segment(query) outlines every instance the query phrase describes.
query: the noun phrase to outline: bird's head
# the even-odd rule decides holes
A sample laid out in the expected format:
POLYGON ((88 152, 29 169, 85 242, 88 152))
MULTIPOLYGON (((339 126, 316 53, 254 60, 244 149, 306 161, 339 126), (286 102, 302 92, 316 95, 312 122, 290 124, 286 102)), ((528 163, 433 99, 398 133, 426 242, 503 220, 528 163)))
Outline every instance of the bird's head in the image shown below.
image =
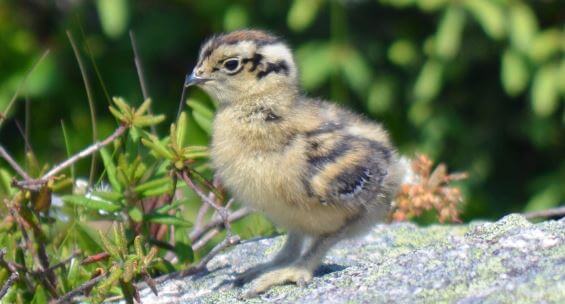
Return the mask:
POLYGON ((215 36, 206 41, 201 48, 197 64, 185 80, 185 86, 196 85, 200 87, 222 104, 232 104, 252 99, 256 96, 272 96, 284 94, 295 94, 298 90, 298 74, 292 53, 288 46, 278 38, 266 32, 258 30, 240 30, 215 36))

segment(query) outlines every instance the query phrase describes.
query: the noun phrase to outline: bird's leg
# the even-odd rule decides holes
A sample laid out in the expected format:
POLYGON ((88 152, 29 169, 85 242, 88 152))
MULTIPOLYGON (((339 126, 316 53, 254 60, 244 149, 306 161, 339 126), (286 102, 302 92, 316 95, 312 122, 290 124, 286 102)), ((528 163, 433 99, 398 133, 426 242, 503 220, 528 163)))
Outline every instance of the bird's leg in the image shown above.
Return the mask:
POLYGON ((246 293, 246 297, 253 297, 265 291, 274 286, 286 283, 295 283, 300 286, 302 286, 311 281, 314 272, 321 263, 326 254, 333 245, 343 238, 343 234, 339 232, 335 234, 316 237, 306 251, 290 265, 286 267, 275 269, 262 275, 255 280, 250 290, 246 293))
POLYGON ((255 279, 257 277, 263 273, 279 267, 282 267, 291 263, 297 259, 301 254, 304 242, 304 235, 289 230, 286 241, 282 248, 271 261, 254 266, 237 276, 234 283, 236 286, 240 286, 255 279))

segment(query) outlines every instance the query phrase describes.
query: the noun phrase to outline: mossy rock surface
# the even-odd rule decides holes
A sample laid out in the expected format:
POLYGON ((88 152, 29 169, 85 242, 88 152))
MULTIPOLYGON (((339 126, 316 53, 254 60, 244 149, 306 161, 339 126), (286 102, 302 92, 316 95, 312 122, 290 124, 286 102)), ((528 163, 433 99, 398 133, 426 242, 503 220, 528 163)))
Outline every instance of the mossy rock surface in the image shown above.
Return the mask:
POLYGON ((291 285, 276 287, 257 298, 243 301, 239 300, 246 287, 234 289, 230 284, 234 273, 240 272, 257 263, 268 259, 282 244, 284 237, 257 240, 246 242, 215 258, 208 264, 210 272, 196 277, 169 280, 158 286, 159 296, 155 296, 146 288, 141 293, 144 303, 235 303, 239 302, 258 303, 270 302, 281 303, 565 303, 565 219, 532 224, 520 215, 509 215, 494 223, 483 222, 456 226, 434 226, 423 228, 407 223, 376 226, 371 233, 360 239, 342 242, 329 253, 323 265, 317 272, 313 282, 304 288, 291 285))

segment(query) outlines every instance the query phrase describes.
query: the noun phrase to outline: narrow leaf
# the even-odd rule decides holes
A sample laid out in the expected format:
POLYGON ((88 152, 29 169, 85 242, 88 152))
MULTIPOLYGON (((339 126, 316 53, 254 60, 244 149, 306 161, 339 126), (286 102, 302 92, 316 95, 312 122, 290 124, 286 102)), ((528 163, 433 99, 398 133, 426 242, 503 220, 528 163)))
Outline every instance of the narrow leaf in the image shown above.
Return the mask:
POLYGON ((111 155, 108 151, 108 149, 104 147, 100 151, 101 156, 105 167, 107 176, 110 183, 114 191, 120 192, 122 191, 122 187, 117 178, 117 170, 111 155))
POLYGON ((104 200, 100 199, 88 198, 83 196, 77 195, 66 195, 61 198, 64 202, 82 206, 89 209, 96 211, 103 210, 109 212, 114 212, 118 211, 122 208, 119 204, 104 200))
POLYGON ((181 218, 171 215, 167 214, 151 213, 144 216, 145 221, 162 224, 178 226, 185 227, 192 227, 192 223, 181 218))

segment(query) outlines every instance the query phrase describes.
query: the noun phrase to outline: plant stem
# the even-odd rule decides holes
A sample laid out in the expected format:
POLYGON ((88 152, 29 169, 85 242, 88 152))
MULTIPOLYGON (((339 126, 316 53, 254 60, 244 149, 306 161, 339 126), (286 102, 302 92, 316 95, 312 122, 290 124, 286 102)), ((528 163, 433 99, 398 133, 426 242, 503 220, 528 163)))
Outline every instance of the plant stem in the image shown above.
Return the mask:
MULTIPOLYGON (((150 97, 147 89, 146 81, 144 75, 141 58, 139 55, 134 32, 130 30, 129 33, 131 43, 134 55, 134 61, 140 84, 144 100, 146 100, 150 97)), ((155 125, 151 125, 151 131, 153 134, 157 134, 155 125)), ((151 107, 148 107, 148 114, 153 115, 151 107)))
MULTIPOLYGON (((78 63, 84 84, 87 95, 91 118, 92 135, 92 139, 95 143, 98 139, 96 120, 96 115, 93 96, 88 76, 81 57, 76 44, 70 31, 66 31, 67 35, 73 50, 75 56, 78 63)), ((90 172, 89 182, 89 186, 91 185, 94 178, 96 167, 96 158, 94 155, 92 158, 90 172)))

